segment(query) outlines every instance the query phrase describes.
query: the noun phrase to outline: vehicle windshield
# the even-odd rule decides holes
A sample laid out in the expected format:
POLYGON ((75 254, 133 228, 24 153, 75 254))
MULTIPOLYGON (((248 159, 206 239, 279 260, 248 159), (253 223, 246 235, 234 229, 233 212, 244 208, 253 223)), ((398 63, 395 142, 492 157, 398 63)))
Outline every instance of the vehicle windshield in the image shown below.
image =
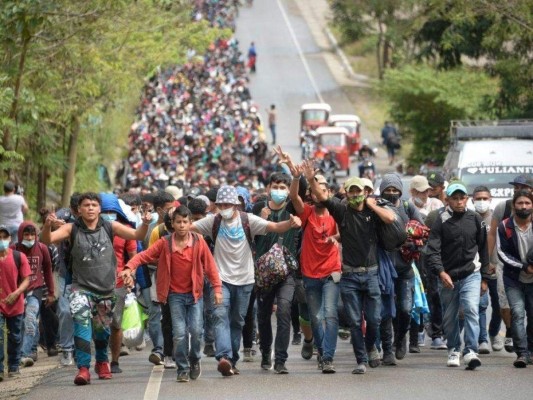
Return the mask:
POLYGON ((320 120, 321 121, 326 121, 328 117, 328 115, 327 111, 323 110, 305 110, 303 113, 303 117, 304 121, 316 121, 320 120))
POLYGON ((323 146, 328 147, 336 147, 345 146, 345 136, 341 134, 323 134, 321 135, 320 136, 320 142, 323 146))
POLYGON ((340 121, 335 123, 335 126, 342 127, 346 128, 350 133, 351 134, 352 134, 356 133, 357 129, 357 123, 355 122, 344 121, 340 121))
POLYGON ((514 190, 513 186, 509 184, 519 174, 515 173, 498 173, 498 167, 490 168, 490 172, 488 172, 489 168, 486 168, 487 173, 479 173, 478 168, 470 169, 464 169, 460 171, 460 176, 462 181, 465 185, 470 195, 472 194, 475 187, 482 185, 487 187, 490 191, 493 198, 510 198, 513 196, 514 190))

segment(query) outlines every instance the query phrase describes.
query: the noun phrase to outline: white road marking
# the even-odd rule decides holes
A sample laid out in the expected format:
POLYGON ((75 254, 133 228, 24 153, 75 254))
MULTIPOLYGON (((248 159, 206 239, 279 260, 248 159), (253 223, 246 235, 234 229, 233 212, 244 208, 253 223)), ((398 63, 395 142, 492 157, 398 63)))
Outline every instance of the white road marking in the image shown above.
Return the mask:
POLYGON ((277 0, 277 3, 280 10, 284 19, 290 34, 295 45, 299 56, 303 64, 304 68, 314 90, 319 102, 324 102, 317 84, 311 71, 308 63, 306 59, 290 22, 287 14, 281 2, 281 0, 277 0))
POLYGON ((143 399, 146 400, 156 400, 158 399, 160 387, 164 371, 164 366, 160 365, 156 365, 158 366, 154 366, 149 379, 145 392, 143 399))

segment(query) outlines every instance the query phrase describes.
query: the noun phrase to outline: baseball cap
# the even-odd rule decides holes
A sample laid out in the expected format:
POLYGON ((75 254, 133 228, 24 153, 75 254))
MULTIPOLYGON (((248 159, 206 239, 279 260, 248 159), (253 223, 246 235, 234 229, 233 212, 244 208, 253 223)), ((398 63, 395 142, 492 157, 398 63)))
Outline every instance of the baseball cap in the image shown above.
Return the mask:
POLYGON ((443 175, 438 172, 430 172, 427 177, 428 182, 431 187, 439 186, 444 184, 445 182, 443 175))
POLYGON ((5 232, 9 235, 10 235, 10 233, 7 226, 5 225, 0 225, 0 231, 4 231, 5 232))
POLYGON ((320 184, 324 184, 328 185, 327 179, 322 175, 315 175, 315 181, 319 183, 320 184))
POLYGON ((373 184, 371 180, 367 178, 360 178, 364 185, 364 187, 368 187, 369 188, 373 191, 374 189, 373 184))
POLYGON ((456 182, 451 182, 447 188, 446 193, 447 196, 452 196, 455 192, 459 191, 465 194, 467 194, 467 190, 463 183, 459 181, 454 181, 456 182))
POLYGON ((533 188, 533 177, 529 175, 520 175, 516 177, 515 177, 513 181, 508 184, 515 185, 520 185, 529 186, 527 187, 533 188))
POLYGON ((183 190, 174 185, 169 185, 163 190, 166 192, 172 195, 174 198, 176 200, 183 196, 183 190))
POLYGON ((415 175, 411 180, 410 184, 410 188, 415 190, 419 192, 424 192, 429 189, 431 188, 426 177, 421 175, 415 175))
POLYGON ((360 189, 363 190, 365 185, 363 181, 359 178, 357 177, 353 177, 344 182, 344 186, 345 190, 349 191, 349 189, 353 186, 355 186, 360 189))
POLYGON ((220 187, 217 193, 216 204, 229 204, 240 205, 236 188, 228 185, 224 185, 220 187))

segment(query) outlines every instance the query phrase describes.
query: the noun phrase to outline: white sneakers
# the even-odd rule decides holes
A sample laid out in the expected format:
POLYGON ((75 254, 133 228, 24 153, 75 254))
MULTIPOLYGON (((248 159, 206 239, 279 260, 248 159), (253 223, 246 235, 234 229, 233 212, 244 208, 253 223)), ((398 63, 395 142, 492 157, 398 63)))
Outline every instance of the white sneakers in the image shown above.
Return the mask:
POLYGON ((450 350, 448 353, 448 357, 447 366, 450 367, 459 367, 460 365, 460 352, 455 352, 457 351, 450 350))
POLYGON ((490 340, 493 352, 494 351, 500 351, 503 349, 504 345, 504 339, 502 336, 498 335, 493 337, 491 335, 490 340))
POLYGON ((481 354, 490 354, 490 348, 487 342, 483 342, 479 344, 478 349, 478 353, 481 354))
POLYGON ((466 369, 469 370, 473 370, 481 365, 481 361, 479 360, 478 355, 471 350, 469 350, 469 352, 463 356, 464 361, 466 365, 466 369))
MULTIPOLYGON (((468 353, 464 354, 463 359, 467 370, 473 370, 481 365, 481 361, 479 359, 477 354, 470 349, 468 353)), ((449 351, 448 356, 447 367, 460 367, 460 361, 461 353, 456 351, 449 351)))

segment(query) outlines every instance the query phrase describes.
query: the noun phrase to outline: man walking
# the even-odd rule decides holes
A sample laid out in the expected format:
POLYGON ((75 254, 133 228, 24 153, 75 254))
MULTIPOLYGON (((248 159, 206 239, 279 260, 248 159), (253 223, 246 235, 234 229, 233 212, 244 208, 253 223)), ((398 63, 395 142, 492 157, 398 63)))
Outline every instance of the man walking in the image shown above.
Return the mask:
POLYGON ((486 279, 490 279, 489 270, 489 261, 485 227, 481 217, 473 211, 466 208, 468 197, 466 187, 460 182, 452 182, 447 189, 448 206, 440 211, 436 220, 432 225, 430 236, 428 241, 427 264, 429 269, 440 278, 438 286, 443 309, 443 331, 447 338, 448 358, 447 367, 460 367, 461 343, 458 314, 461 307, 464 314, 464 338, 465 346, 463 350, 463 355, 466 368, 472 370, 481 365, 478 355, 479 319, 478 311, 480 299, 480 289, 487 290, 486 279), (479 253, 479 263, 475 258, 479 253))

